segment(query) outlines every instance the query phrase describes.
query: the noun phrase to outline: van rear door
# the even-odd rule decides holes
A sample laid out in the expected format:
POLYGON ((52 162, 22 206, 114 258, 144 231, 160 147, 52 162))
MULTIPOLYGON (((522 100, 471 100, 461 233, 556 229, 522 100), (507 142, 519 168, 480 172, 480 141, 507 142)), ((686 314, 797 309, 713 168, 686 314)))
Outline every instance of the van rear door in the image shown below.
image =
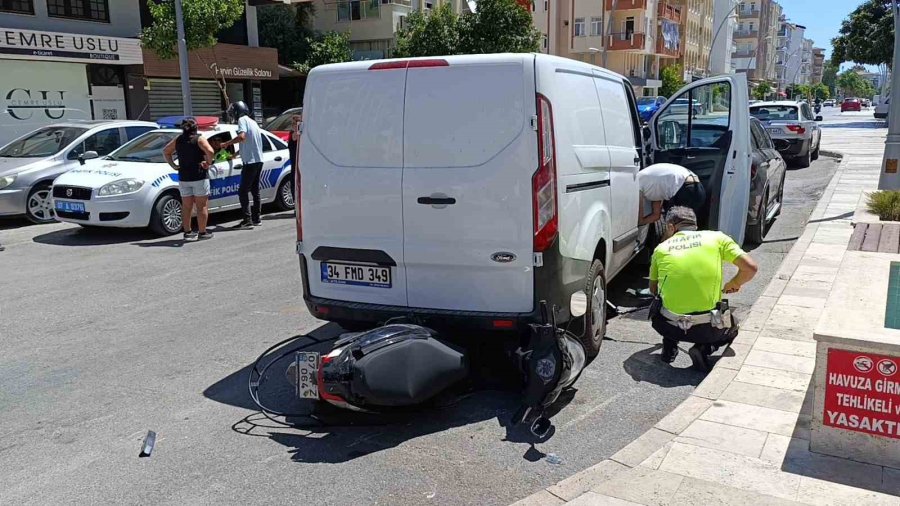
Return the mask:
POLYGON ((304 133, 301 138, 300 231, 304 253, 309 257, 307 277, 311 296, 345 301, 402 306, 407 306, 406 275, 404 268, 402 204, 403 108, 406 74, 405 68, 380 71, 369 61, 335 67, 325 66, 315 70, 308 77, 304 109, 304 133))
POLYGON ((406 80, 403 187, 404 254, 409 302, 411 307, 486 312, 531 312, 534 303, 532 176, 537 171, 537 134, 531 122, 536 110, 533 55, 479 55, 453 57, 428 63, 411 60, 406 80))

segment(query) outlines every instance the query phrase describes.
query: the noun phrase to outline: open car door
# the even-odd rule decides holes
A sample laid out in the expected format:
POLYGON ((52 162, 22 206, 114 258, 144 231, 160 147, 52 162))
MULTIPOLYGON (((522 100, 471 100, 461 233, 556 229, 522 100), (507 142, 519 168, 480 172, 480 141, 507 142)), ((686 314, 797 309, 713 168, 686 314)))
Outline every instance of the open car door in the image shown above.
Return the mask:
POLYGON ((749 202, 751 159, 748 86, 744 74, 708 78, 694 82, 681 89, 667 101, 651 119, 650 124, 654 163, 672 163, 686 167, 697 175, 706 189, 707 202, 698 218, 700 227, 725 232, 739 244, 743 243, 749 202))

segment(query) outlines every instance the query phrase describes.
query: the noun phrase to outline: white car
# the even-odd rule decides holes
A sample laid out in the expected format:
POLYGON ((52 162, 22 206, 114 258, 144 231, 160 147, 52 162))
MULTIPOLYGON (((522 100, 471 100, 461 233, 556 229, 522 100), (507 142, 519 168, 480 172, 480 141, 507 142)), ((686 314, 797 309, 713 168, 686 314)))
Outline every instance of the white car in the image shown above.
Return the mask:
POLYGON ((695 172, 713 197, 701 222, 743 240, 750 192, 750 129, 746 78, 741 75, 720 76, 688 84, 660 108, 643 131, 630 81, 621 75, 579 61, 540 54, 500 54, 320 65, 310 73, 306 86, 301 150, 302 184, 298 220, 298 247, 305 302, 313 315, 354 327, 412 314, 432 324, 453 324, 497 330, 527 330, 527 324, 540 320, 541 300, 560 308, 560 321, 568 321, 571 296, 582 292, 587 295, 586 328, 581 337, 589 357, 598 353, 606 327, 606 284, 642 250, 648 226, 638 226, 640 199, 638 176, 645 159, 682 164, 695 172), (367 94, 348 95, 347 90, 367 90, 367 94), (458 93, 462 86, 478 93, 458 93))
MULTIPOLYGON (((61 175, 53 183, 53 204, 58 220, 86 226, 128 228, 148 227, 159 235, 172 235, 182 229, 181 205, 178 183, 178 175, 164 160, 163 147, 182 132, 175 129, 157 129, 141 136, 103 158, 87 162, 84 166, 61 175)), ((261 176, 261 199, 264 204, 273 202, 283 210, 294 209, 293 178, 286 144, 269 132, 263 132, 264 164, 261 176)), ((216 163, 210 171, 211 189, 209 208, 211 213, 239 208, 238 190, 242 166, 239 150, 235 150, 233 160, 216 163)), ((209 140, 229 140, 236 134, 237 126, 224 124, 199 132, 209 140)))
POLYGON ((750 107, 750 114, 758 119, 763 125, 773 140, 783 140, 779 151, 786 161, 792 162, 802 168, 809 167, 812 161, 817 160, 819 156, 822 131, 819 125, 823 118, 815 115, 811 110, 809 104, 804 102, 782 101, 757 103, 750 107))
POLYGON ((875 119, 887 119, 889 115, 890 109, 890 97, 888 97, 875 108, 874 115, 875 119))

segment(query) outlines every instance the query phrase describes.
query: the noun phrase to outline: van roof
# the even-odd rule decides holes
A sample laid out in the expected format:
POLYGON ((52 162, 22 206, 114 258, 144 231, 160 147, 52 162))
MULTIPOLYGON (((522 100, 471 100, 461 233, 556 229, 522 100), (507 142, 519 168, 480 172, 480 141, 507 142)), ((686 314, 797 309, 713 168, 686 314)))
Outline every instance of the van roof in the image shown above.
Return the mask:
POLYGON ((380 60, 370 60, 321 65, 314 68, 310 74, 315 74, 327 72, 341 72, 367 70, 376 64, 406 61, 443 60, 451 65, 460 64, 508 62, 533 60, 539 63, 546 62, 568 67, 587 71, 594 70, 609 77, 620 79, 626 79, 622 76, 607 69, 579 61, 561 57, 539 53, 501 53, 497 54, 485 54, 441 56, 410 58, 400 58, 380 60))

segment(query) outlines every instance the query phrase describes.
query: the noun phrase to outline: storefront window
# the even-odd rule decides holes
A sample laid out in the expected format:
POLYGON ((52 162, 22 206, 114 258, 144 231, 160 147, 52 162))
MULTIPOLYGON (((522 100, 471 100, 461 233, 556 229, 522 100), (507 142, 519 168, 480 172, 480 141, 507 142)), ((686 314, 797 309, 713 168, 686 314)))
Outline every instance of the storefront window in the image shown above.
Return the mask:
POLYGON ((62 17, 107 22, 109 21, 108 6, 108 0, 47 0, 48 15, 55 17, 62 17))
POLYGON ((34 13, 33 0, 0 0, 0 11, 5 12, 32 14, 34 13))

